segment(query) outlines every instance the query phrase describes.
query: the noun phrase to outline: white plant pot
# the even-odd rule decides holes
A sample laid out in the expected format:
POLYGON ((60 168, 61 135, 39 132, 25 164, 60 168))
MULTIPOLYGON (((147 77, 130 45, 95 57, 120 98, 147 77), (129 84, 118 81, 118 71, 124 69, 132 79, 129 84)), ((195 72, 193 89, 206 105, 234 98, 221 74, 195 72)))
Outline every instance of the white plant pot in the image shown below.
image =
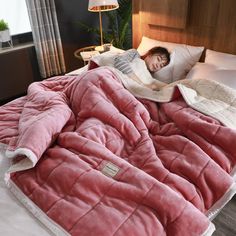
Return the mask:
POLYGON ((2 31, 0 31, 0 42, 6 42, 11 41, 11 38, 9 29, 2 31))

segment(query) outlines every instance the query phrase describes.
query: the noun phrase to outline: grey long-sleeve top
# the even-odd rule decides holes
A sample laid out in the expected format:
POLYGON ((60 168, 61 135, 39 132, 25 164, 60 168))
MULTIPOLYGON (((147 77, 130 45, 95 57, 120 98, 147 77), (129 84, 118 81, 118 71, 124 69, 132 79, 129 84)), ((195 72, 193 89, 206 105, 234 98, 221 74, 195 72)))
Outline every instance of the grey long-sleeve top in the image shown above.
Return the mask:
POLYGON ((127 74, 134 73, 134 72, 130 64, 135 58, 140 58, 140 56, 137 50, 135 49, 130 49, 119 55, 114 58, 114 67, 122 72, 122 73, 127 74))

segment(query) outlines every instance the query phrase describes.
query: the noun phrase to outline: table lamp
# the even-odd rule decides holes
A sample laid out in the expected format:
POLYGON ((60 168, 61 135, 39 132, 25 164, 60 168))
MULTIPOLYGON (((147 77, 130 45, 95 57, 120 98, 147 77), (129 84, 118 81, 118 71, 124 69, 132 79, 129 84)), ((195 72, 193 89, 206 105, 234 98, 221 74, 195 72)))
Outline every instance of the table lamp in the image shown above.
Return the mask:
POLYGON ((89 0, 88 9, 88 11, 95 12, 99 12, 99 18, 100 34, 101 46, 96 50, 103 51, 103 38, 102 23, 102 19, 101 12, 104 11, 108 11, 117 9, 119 6, 117 0, 89 0))

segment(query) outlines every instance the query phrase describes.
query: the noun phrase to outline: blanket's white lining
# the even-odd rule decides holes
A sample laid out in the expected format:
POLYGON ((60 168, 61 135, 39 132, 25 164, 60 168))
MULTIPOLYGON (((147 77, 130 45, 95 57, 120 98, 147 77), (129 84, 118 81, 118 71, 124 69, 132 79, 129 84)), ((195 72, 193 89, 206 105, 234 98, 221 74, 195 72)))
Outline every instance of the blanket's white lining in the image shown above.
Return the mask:
MULTIPOLYGON (((219 111, 218 110, 214 111, 213 111, 207 106, 204 107, 202 104, 205 103, 203 102, 209 100, 199 95, 193 90, 181 84, 177 84, 177 86, 179 89, 184 99, 189 106, 209 116, 213 117, 217 119, 223 124, 228 127, 233 128, 231 129, 236 129, 236 125, 235 121, 226 116, 223 116, 222 113, 223 110, 219 111), (191 93, 192 91, 192 95, 191 93)), ((223 104, 223 102, 219 100, 216 100, 218 104, 223 104)), ((226 111, 226 107, 224 107, 224 111, 225 109, 226 111)), ((207 105, 207 104, 208 103, 204 104, 207 105)), ((230 105, 227 106, 230 107, 230 105)))
POLYGON ((6 150, 6 154, 5 152, 6 157, 11 158, 13 158, 19 155, 22 155, 26 157, 26 158, 23 159, 15 164, 14 164, 9 168, 8 172, 10 173, 14 172, 28 169, 34 167, 37 162, 37 158, 35 154, 30 150, 26 148, 20 148, 13 151, 6 150))
POLYGON ((70 234, 64 230, 61 226, 56 223, 51 219, 37 206, 27 197, 25 195, 14 183, 14 182, 9 179, 8 180, 7 184, 10 190, 23 205, 39 220, 47 227, 51 230, 52 233, 59 236, 69 236, 70 234))
POLYGON ((207 229, 202 235, 203 236, 211 236, 215 230, 215 226, 211 221, 207 229))
POLYGON ((213 220, 220 212, 223 207, 229 202, 236 192, 236 183, 234 182, 227 191, 213 206, 206 212, 206 216, 211 220, 213 220))
POLYGON ((230 174, 236 183, 236 165, 232 170, 230 174))

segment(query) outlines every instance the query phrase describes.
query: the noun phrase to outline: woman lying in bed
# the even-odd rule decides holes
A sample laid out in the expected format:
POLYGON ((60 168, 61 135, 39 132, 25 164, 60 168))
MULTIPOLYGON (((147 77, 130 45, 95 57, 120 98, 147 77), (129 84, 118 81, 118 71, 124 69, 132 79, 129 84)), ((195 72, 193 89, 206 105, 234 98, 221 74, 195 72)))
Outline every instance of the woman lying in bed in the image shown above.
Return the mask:
POLYGON ((119 70, 123 73, 127 75, 134 80, 140 84, 141 84, 151 89, 155 90, 159 90, 164 86, 167 84, 162 82, 156 80, 150 84, 147 84, 143 83, 133 70, 130 64, 135 58, 139 58, 143 59, 150 73, 153 73, 158 71, 164 67, 165 66, 169 64, 170 60, 170 54, 166 48, 160 47, 155 47, 151 49, 145 54, 146 55, 140 56, 140 55, 136 49, 131 49, 115 57, 114 62, 114 67, 119 70))

